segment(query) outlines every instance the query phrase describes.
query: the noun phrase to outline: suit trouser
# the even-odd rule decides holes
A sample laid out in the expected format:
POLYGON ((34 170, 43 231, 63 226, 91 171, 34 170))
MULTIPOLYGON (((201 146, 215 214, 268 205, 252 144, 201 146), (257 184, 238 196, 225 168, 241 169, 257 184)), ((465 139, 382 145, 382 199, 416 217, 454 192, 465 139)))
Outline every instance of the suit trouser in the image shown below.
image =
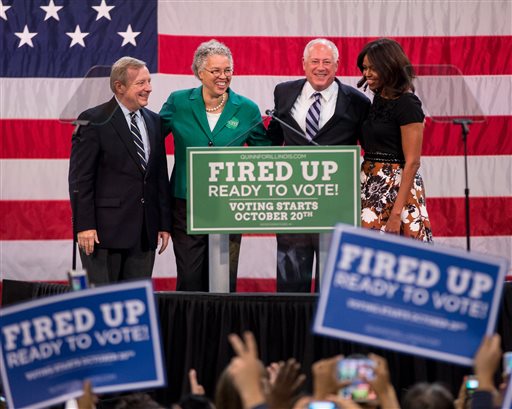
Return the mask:
MULTIPOLYGON (((107 284, 136 279, 151 277, 152 272, 155 259, 155 250, 148 248, 146 233, 144 233, 136 245, 130 249, 113 249, 99 248, 95 247, 94 251, 91 255, 87 256, 84 251, 80 250, 80 256, 83 268, 87 271, 89 282, 96 285, 107 284)), ((142 230, 145 231, 145 225, 142 230)))
MULTIPOLYGON (((174 198, 172 205, 172 229, 171 233, 177 268, 177 280, 176 291, 198 291, 209 292, 209 250, 208 235, 187 235, 186 210, 187 203, 185 199, 174 198)), ((229 235, 229 261, 230 283, 230 292, 236 292, 237 270, 238 266, 241 235, 235 234, 229 235)))
POLYGON ((316 269, 315 284, 315 291, 318 291, 319 261, 318 257, 319 251, 319 234, 277 234, 277 292, 311 292, 311 285, 313 269, 314 264, 316 269), (316 263, 314 261, 316 254, 316 263))
POLYGON ((208 292, 209 288, 208 235, 191 235, 187 234, 187 201, 183 199, 173 198, 172 203, 172 210, 171 233, 177 268, 177 280, 176 291, 199 291, 208 292))
POLYGON ((237 292, 237 277, 239 258, 241 244, 242 234, 229 234, 229 263, 230 285, 230 292, 237 292))

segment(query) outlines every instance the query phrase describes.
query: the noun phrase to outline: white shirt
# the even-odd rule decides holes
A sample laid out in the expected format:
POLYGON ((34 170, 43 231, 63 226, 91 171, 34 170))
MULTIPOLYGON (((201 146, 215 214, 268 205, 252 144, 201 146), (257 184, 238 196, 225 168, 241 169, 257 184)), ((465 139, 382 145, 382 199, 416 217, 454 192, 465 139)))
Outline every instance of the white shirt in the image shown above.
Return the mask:
POLYGON ((214 113, 206 112, 208 123, 211 131, 213 132, 214 129, 221 115, 221 113, 214 113))
MULTIPOLYGON (((147 162, 149 161, 150 151, 150 146, 147 128, 144 120, 140 110, 135 111, 136 122, 140 132, 143 141, 146 161, 147 162)), ((130 113, 131 111, 127 108, 115 97, 124 115, 127 122, 129 129, 131 126, 131 118, 130 113)))
MULTIPOLYGON (((294 104, 291 110, 291 114, 304 132, 306 134, 306 117, 309 109, 315 100, 313 94, 319 91, 314 90, 310 83, 306 81, 302 90, 294 104)), ((335 110, 339 88, 337 83, 333 82, 329 87, 322 91, 320 91, 321 97, 321 110, 319 122, 319 129, 321 129, 329 120, 333 115, 335 110)))

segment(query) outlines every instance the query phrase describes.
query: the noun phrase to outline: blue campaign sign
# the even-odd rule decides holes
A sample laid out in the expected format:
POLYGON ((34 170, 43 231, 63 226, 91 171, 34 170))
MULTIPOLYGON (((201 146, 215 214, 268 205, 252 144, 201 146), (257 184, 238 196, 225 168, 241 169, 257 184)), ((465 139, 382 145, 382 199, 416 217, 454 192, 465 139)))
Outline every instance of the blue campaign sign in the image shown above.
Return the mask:
POLYGON ((313 329, 316 333, 464 365, 470 365, 484 335, 493 333, 506 272, 508 268, 506 260, 425 243, 393 235, 337 224, 332 240, 327 260, 313 329))
POLYGON ((1 326, 0 337, 2 379, 9 407, 18 408, 40 408, 59 403, 81 395, 83 380, 90 379, 95 393, 101 393, 166 386, 158 321, 151 281, 145 280, 89 289, 41 299, 5 308, 0 311, 1 326))

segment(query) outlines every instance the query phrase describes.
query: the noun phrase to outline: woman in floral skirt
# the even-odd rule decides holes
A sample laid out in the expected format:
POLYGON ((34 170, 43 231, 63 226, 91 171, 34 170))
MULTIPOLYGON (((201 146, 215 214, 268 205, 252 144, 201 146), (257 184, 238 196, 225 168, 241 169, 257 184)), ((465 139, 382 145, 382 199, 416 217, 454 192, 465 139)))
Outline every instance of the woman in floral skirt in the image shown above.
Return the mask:
POLYGON ((427 242, 432 242, 431 227, 426 207, 423 181, 419 173, 424 117, 420 101, 414 93, 412 81, 414 74, 411 64, 400 46, 396 41, 384 38, 368 43, 358 56, 357 64, 363 75, 362 79, 358 82, 358 87, 369 88, 375 94, 368 118, 363 125, 362 147, 364 151, 364 159, 361 170, 361 191, 362 225, 364 227, 401 235, 427 242))

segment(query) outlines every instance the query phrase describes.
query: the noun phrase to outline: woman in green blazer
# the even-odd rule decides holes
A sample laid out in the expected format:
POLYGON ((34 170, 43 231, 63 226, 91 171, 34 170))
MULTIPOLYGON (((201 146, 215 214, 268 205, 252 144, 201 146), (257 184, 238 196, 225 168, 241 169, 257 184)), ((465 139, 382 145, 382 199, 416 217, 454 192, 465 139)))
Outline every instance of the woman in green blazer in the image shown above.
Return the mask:
POLYGON ((172 212, 172 224, 171 233, 177 266, 177 291, 208 291, 209 282, 208 275, 208 235, 187 235, 186 198, 186 148, 190 147, 258 145, 271 145, 271 141, 267 138, 259 109, 254 102, 234 92, 229 88, 233 73, 233 60, 231 52, 225 45, 215 40, 200 44, 195 53, 192 68, 194 74, 202 83, 201 87, 172 92, 160 111, 165 136, 172 132, 174 139, 174 167, 171 178, 172 212))

